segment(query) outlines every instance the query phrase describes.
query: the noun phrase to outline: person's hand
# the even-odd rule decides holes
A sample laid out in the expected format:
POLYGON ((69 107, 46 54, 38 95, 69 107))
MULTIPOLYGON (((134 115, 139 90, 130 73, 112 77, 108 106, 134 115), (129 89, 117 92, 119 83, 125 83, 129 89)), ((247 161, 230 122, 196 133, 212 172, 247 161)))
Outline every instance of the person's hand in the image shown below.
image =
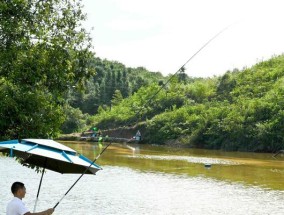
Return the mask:
POLYGON ((49 215, 51 215, 54 211, 54 209, 52 208, 48 208, 50 209, 46 210, 46 214, 49 215))

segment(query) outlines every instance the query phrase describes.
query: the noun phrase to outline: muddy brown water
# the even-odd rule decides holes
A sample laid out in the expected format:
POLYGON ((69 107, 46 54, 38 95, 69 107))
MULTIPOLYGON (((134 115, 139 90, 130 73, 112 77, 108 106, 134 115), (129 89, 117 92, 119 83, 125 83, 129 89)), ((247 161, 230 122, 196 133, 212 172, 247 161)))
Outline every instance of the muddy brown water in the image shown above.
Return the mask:
MULTIPOLYGON (((59 205, 53 214, 128 214, 243 214, 284 214, 284 156, 279 156, 275 160, 271 154, 264 154, 216 151, 193 149, 180 149, 149 145, 138 145, 112 144, 99 159, 97 163, 102 166, 103 170, 98 172, 96 176, 90 175, 85 175, 59 205), (210 164, 211 168, 204 167, 210 164)), ((5 214, 5 206, 11 197, 10 186, 15 181, 23 181, 27 188, 27 193, 24 199, 26 206, 32 209, 34 203, 40 177, 35 171, 22 166, 11 158, 0 157, 0 214, 5 214)), ((44 177, 37 209, 40 210, 54 206, 78 177, 80 175, 64 175, 50 171, 47 171, 44 177)), ((103 148, 96 143, 78 142, 62 142, 93 160, 103 148)))

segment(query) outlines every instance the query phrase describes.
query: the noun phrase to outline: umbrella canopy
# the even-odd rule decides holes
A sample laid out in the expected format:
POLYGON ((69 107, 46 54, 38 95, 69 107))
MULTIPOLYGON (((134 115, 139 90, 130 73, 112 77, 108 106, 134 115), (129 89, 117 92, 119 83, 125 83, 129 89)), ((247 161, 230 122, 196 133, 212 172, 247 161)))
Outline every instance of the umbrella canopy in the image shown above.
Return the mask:
MULTIPOLYGON (((33 165, 51 170, 56 172, 63 173, 81 173, 85 171, 90 165, 92 161, 82 155, 78 153, 74 150, 55 141, 47 139, 24 139, 20 141, 14 140, 0 142, 0 152, 8 153, 12 157, 16 157, 21 159, 21 164, 33 165)), ((94 163, 91 166, 86 173, 89 174, 95 174, 99 170, 101 170, 101 167, 94 163)))
POLYGON ((85 174, 95 174, 99 170, 101 170, 101 167, 82 155, 78 153, 74 150, 70 148, 52 140, 46 139, 24 139, 20 141, 18 140, 12 140, 0 142, 0 152, 7 153, 12 157, 17 157, 23 165, 31 165, 43 168, 36 199, 34 209, 35 213, 40 190, 44 172, 45 169, 47 169, 61 173, 80 173, 82 174, 79 179, 85 174))

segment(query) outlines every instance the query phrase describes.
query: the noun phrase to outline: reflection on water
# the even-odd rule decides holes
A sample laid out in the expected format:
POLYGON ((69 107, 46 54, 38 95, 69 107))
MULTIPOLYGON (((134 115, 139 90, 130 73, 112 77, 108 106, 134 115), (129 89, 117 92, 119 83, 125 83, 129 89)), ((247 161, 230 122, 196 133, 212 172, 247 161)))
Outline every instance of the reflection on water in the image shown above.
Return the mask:
MULTIPOLYGON (((98 159, 98 164, 102 165, 103 170, 98 172, 97 176, 85 175, 56 209, 55 215, 78 214, 184 214, 284 214, 284 162, 283 158, 275 160, 266 154, 234 153, 226 153, 218 151, 171 149, 167 147, 127 145, 114 144, 98 159), (212 163, 212 169, 204 169, 204 163, 212 163)), ((5 214, 5 204, 11 198, 10 187, 14 181, 23 181, 27 186, 26 204, 29 208, 33 207, 40 176, 32 170, 22 166, 10 158, 0 157, 0 176, 1 180, 0 193, 0 214, 5 214)), ((78 175, 62 175, 48 170, 44 177, 38 205, 39 210, 53 207, 78 177, 78 175)), ((87 143, 64 143, 92 159, 97 156, 101 149, 98 145, 87 143)))

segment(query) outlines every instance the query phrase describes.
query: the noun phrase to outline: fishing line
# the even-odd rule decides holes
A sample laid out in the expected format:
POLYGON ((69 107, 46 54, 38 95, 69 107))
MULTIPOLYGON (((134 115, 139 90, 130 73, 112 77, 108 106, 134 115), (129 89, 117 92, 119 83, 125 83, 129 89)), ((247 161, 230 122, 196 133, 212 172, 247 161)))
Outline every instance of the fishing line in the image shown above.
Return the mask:
MULTIPOLYGON (((173 78, 176 75, 181 71, 182 71, 185 66, 201 51, 210 43, 222 33, 229 28, 232 24, 223 29, 211 38, 198 50, 176 71, 173 75, 171 75, 169 79, 163 84, 161 86, 144 104, 141 109, 137 112, 136 112, 135 116, 139 116, 141 112, 145 107, 147 105, 154 99, 157 95, 173 78)), ((100 153, 93 161, 85 170, 80 176, 67 191, 62 197, 55 205, 53 208, 54 210, 66 196, 77 183, 83 176, 91 167, 96 161, 104 152, 112 143, 112 141, 110 141, 110 142, 100 153)))

